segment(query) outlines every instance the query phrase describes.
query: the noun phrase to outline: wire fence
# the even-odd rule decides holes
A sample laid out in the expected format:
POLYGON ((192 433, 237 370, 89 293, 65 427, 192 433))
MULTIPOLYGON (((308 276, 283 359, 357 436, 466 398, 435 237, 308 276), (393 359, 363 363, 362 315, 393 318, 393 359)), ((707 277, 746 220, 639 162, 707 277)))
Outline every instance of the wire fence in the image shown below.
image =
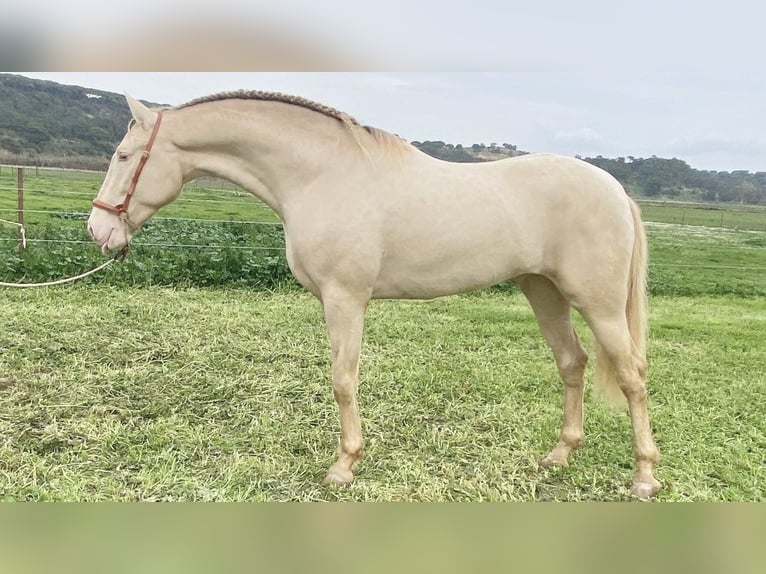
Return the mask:
MULTIPOLYGON (((194 268, 193 258, 202 259, 210 265, 219 265, 225 259, 232 268, 224 276, 230 279, 236 266, 257 271, 265 257, 280 256, 281 260, 268 259, 272 272, 277 264, 283 267, 277 274, 282 277, 287 273, 284 258, 284 237, 281 223, 266 206, 235 184, 217 177, 202 177, 186 185, 180 197, 149 222, 133 242, 133 250, 140 250, 142 257, 158 261, 170 251, 189 251, 182 265, 194 268), (245 255, 234 256, 233 253, 253 254, 254 260, 245 255)), ((96 260, 100 255, 87 234, 84 223, 90 212, 90 202, 96 195, 105 176, 105 172, 41 167, 23 167, 0 165, 0 252, 10 254, 14 244, 23 241, 28 250, 43 249, 60 258, 66 248, 66 257, 75 265, 96 260), (12 224, 27 230, 26 236, 13 236, 12 224), (73 249, 89 253, 85 259, 73 253, 73 249)), ((689 226, 693 225, 730 230, 766 231, 766 208, 712 204, 689 204, 654 201, 640 201, 645 220, 689 226)), ((758 273, 765 271, 766 241, 755 239, 749 247, 765 258, 742 260, 738 257, 721 256, 721 252, 741 253, 744 245, 720 243, 710 261, 696 256, 690 261, 674 257, 653 257, 650 264, 653 268, 758 273)), ((28 277, 32 256, 15 258, 15 268, 0 266, 0 272, 28 277)), ((49 274, 60 271, 61 263, 57 263, 49 274)), ((658 234, 650 224, 649 235, 658 234)))
MULTIPOLYGON (((180 197, 145 224, 131 245, 131 255, 120 265, 113 265, 88 281, 118 285, 135 284, 215 286, 232 285, 270 287, 292 281, 285 258, 285 245, 282 224, 273 212, 251 195, 224 179, 205 177, 186 185, 180 197)), ((103 262, 104 256, 88 235, 86 221, 91 209, 91 200, 96 196, 105 176, 105 172, 2 165, 0 169, 0 219, 10 223, 0 223, 0 281, 19 283, 44 282, 64 276, 78 274, 103 262), (20 246, 18 233, 11 224, 27 232, 26 248, 20 246)))
MULTIPOLYGON (((0 165, 0 221, 18 225, 30 220, 29 216, 42 216, 31 221, 39 225, 43 220, 86 219, 90 212, 90 202, 96 195, 105 176, 105 172, 59 168, 31 167, 0 165), (13 221, 13 214, 18 214, 18 219, 13 221)), ((169 222, 210 225, 229 225, 234 224, 282 228, 282 223, 260 202, 247 192, 227 180, 207 176, 196 179, 185 187, 180 197, 160 215, 153 218, 154 223, 169 222), (227 217, 215 217, 219 213, 224 213, 227 217), (188 217, 181 213, 192 213, 188 217)), ((234 249, 279 250, 285 246, 231 245, 152 241, 143 243, 139 235, 136 244, 144 247, 213 249, 226 247, 234 249)), ((28 243, 52 243, 89 244, 90 240, 86 237, 80 240, 64 239, 35 239, 30 237, 28 243)))

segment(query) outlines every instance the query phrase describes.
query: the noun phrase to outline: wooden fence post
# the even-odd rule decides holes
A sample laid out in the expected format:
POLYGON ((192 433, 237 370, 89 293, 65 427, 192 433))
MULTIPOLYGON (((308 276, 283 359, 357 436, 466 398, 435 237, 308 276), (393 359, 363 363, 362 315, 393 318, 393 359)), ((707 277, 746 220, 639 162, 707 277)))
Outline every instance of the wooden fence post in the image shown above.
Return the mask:
POLYGON ((19 227, 19 250, 23 252, 24 246, 24 232, 23 228, 24 222, 24 167, 17 167, 17 188, 18 192, 17 201, 17 206, 18 214, 17 212, 18 224, 23 227, 19 227))

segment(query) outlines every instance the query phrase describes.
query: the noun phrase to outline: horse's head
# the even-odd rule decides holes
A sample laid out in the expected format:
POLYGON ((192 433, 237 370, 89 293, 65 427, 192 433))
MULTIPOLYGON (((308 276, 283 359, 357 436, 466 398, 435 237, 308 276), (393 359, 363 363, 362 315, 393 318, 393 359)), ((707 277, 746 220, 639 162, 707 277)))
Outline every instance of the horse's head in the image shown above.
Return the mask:
POLYGON ((134 232, 162 207, 175 199, 180 193, 183 183, 182 167, 177 158, 177 150, 162 129, 162 112, 151 110, 128 95, 127 100, 133 116, 128 132, 115 151, 101 188, 95 200, 88 222, 88 229, 94 241, 106 252, 126 246, 130 241, 134 232))

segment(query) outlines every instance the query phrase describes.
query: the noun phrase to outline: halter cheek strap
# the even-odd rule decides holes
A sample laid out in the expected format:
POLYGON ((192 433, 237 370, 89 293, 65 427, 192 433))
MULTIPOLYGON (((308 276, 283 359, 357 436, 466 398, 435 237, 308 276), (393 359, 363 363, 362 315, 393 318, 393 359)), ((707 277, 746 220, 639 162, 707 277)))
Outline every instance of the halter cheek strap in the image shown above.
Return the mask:
POLYGON ((155 141, 162 119, 162 111, 158 112, 156 121, 145 149, 142 153, 138 166, 129 186, 125 200, 121 203, 117 205, 112 205, 97 198, 92 201, 93 206, 117 215, 121 219, 129 223, 127 211, 132 197, 134 193, 142 171, 150 155, 151 150, 155 141))

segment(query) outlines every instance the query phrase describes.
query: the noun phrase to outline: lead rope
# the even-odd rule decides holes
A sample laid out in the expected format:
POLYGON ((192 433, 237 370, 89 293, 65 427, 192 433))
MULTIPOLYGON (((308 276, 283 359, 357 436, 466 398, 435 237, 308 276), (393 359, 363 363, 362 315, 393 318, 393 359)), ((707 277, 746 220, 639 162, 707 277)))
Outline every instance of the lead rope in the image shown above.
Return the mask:
MULTIPOLYGON (((32 288, 53 286, 71 283, 87 277, 100 271, 110 265, 115 261, 124 259, 129 248, 126 246, 111 259, 91 270, 83 273, 76 276, 53 281, 38 283, 18 283, 0 282, 0 287, 23 288, 32 288)), ((27 243, 25 229, 23 225, 19 223, 0 219, 0 223, 5 223, 19 227, 22 241, 22 247, 26 248, 27 243)))

